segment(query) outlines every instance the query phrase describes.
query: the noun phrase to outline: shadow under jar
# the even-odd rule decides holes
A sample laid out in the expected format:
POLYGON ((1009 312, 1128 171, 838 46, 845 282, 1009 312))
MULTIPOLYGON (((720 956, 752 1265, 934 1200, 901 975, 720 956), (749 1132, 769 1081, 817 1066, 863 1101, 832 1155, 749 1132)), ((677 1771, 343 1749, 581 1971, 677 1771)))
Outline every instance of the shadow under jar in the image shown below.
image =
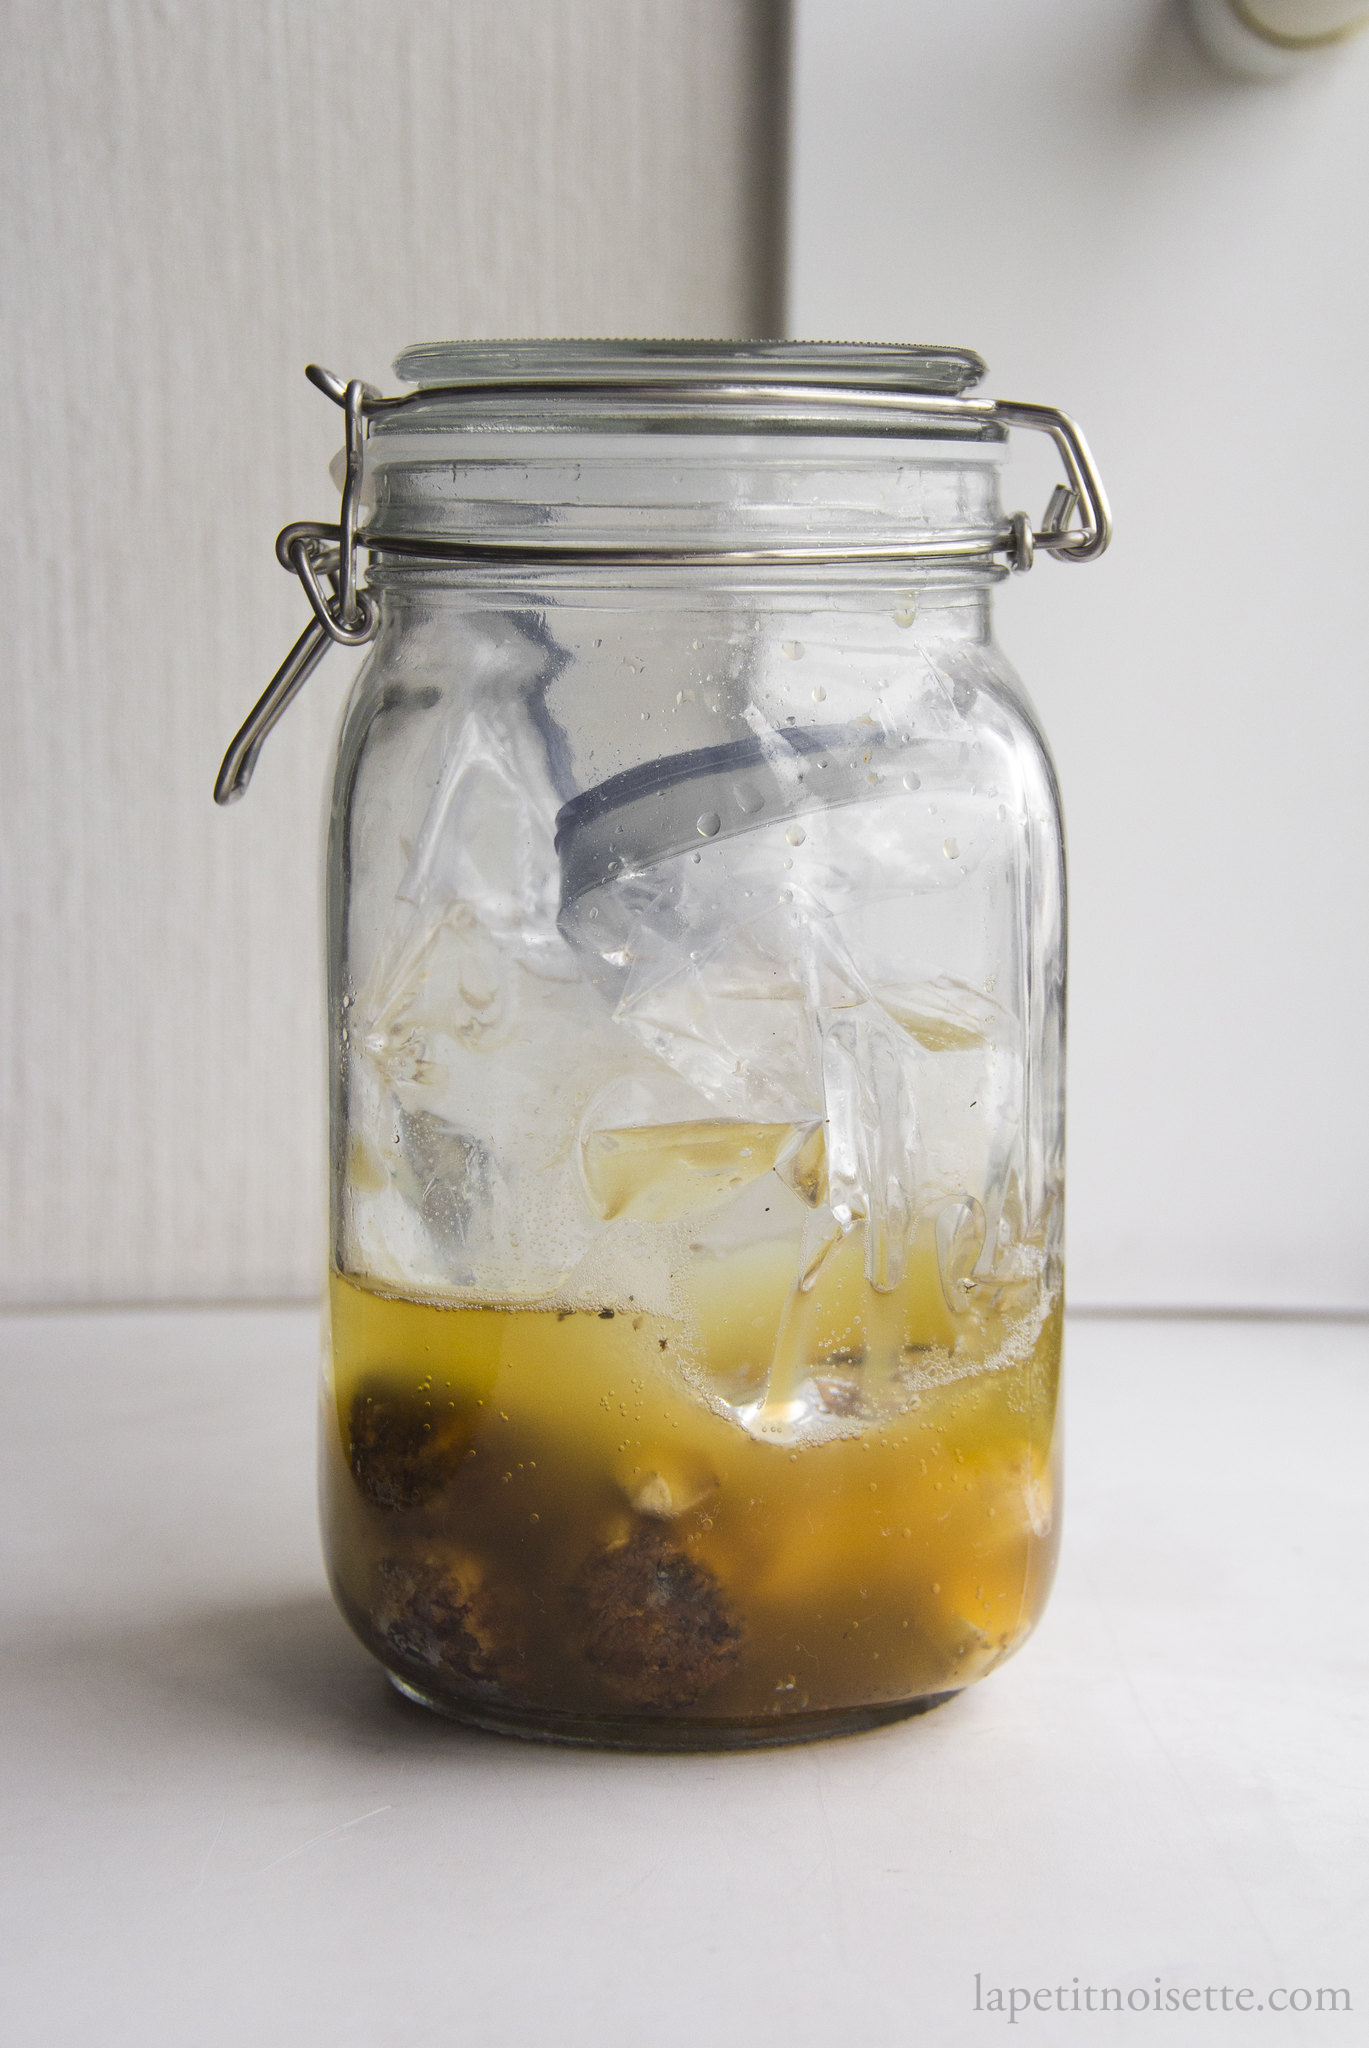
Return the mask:
MULTIPOLYGON (((402 1692, 454 1717, 524 1735, 631 1747, 740 1747, 863 1727, 931 1706, 992 1670, 1027 1637, 1046 1600, 1057 1546, 1065 873, 1055 775, 1030 703, 991 635, 992 585, 1039 546, 1083 560, 1107 543, 1107 512, 1079 436, 1062 416, 965 397, 983 366, 965 351, 791 345, 475 344, 409 351, 396 368, 421 388, 404 402, 361 399, 368 623, 377 633, 343 718, 331 816, 328 905, 332 1129, 332 1352, 323 1397, 323 1513, 332 1583, 347 1619, 402 1692), (1006 425, 1047 426, 1071 477, 1037 533, 998 511, 1006 425)), ((334 612, 362 607, 318 542, 334 612)))

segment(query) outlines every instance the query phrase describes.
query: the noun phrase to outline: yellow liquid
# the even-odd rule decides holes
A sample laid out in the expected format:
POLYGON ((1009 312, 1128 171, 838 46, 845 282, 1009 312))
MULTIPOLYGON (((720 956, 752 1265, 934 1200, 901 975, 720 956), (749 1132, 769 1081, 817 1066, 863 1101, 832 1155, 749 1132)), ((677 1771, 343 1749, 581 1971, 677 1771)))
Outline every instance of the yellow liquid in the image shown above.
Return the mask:
MULTIPOLYGON (((399 1298, 340 1275, 332 1279, 333 1374, 325 1406, 325 1521, 333 1577, 342 1607, 368 1647, 409 1686, 455 1710, 555 1727, 558 1715, 623 1735, 651 1720, 736 1729, 944 1696, 986 1673, 1030 1632, 1047 1595, 1055 1555, 1055 1414, 1060 1316, 987 1306, 951 1313, 929 1232, 916 1238, 901 1287, 881 1296, 866 1283, 859 1228, 818 1258, 807 1289, 794 1288, 796 1239, 764 1241, 725 1256, 690 1255, 675 1316, 636 1311, 630 1302, 596 1309, 439 1304, 399 1298)), ((614 1200, 617 1154, 605 1153, 604 1191, 614 1200)), ((688 1151, 701 1142, 687 1127, 672 1127, 688 1151)))

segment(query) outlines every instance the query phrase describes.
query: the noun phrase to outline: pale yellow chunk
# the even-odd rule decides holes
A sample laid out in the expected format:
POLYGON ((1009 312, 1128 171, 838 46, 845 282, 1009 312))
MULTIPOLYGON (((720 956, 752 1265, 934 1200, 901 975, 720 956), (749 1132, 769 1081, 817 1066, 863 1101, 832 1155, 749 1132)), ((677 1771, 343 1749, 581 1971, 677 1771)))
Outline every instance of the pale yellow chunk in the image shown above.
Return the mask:
POLYGON ((624 1217, 643 1222, 667 1223, 726 1202, 748 1183, 770 1171, 800 1135, 795 1124, 710 1120, 595 1130, 582 1139, 582 1161, 585 1184, 595 1210, 605 1220, 624 1217))

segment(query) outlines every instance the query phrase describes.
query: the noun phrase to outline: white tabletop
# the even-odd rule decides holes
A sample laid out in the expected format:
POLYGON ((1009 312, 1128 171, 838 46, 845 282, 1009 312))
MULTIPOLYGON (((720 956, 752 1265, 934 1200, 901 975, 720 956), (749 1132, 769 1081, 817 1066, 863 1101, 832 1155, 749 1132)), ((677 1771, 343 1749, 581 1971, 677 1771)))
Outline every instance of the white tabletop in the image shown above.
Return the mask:
POLYGON ((6 1806, 2 1908, 8 2041, 110 2048, 466 2048, 741 2048, 980 2043, 1010 2024, 992 1994, 1064 1991, 1067 2013, 1032 2007, 1008 2041, 1344 2042, 1368 2040, 1364 1559, 1369 1335, 1363 1325, 1167 1321, 1075 1322, 1069 1339, 1071 1489, 1062 1577, 1040 1634, 1003 1672, 929 1717, 813 1747, 697 1758, 603 1754, 531 1745, 462 1730, 398 1699, 332 1611, 312 1519, 314 1314, 299 1309, 12 1316, 0 1324, 8 1418, 3 1443, 6 1806), (1099 2013, 1104 1990, 1153 1992, 1201 1992, 1199 2011, 1099 2013), (1308 2016, 1269 2011, 1269 1994, 1309 1990, 1308 2016), (1343 1988, 1353 2012, 1316 2012, 1316 1992, 1343 1988))

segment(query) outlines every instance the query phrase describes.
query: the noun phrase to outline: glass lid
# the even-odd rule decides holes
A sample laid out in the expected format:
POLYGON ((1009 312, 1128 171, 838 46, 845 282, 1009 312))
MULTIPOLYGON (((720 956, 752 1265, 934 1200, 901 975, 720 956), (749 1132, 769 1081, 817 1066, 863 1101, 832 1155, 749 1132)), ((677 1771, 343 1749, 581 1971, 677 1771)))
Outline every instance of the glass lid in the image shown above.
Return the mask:
POLYGON ((583 431, 629 433, 893 433, 996 440, 990 405, 963 395, 985 374, 985 363, 973 351, 941 346, 803 342, 576 339, 449 342, 410 347, 394 362, 397 377, 418 388, 400 398, 367 402, 372 434, 583 431))
POLYGON ((743 384, 795 381, 896 389, 910 393, 959 396, 985 376, 986 364, 973 350, 938 345, 845 343, 766 340, 748 341, 641 339, 445 341, 408 347, 394 360, 394 371, 401 380, 428 389, 455 385, 538 384, 568 380, 638 386, 658 382, 701 384, 714 381, 743 384))

